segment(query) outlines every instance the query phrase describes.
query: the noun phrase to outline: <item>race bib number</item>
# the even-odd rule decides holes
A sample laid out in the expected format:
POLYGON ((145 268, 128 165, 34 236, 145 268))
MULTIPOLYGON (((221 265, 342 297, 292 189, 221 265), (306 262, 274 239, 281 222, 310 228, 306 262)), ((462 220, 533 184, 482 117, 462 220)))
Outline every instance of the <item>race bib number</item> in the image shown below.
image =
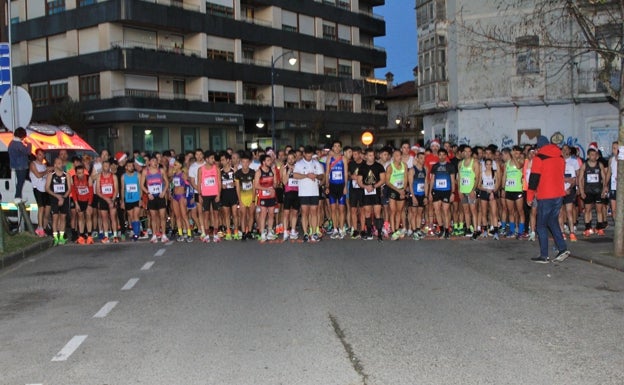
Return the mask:
POLYGON ((148 192, 153 195, 158 195, 160 194, 162 190, 162 186, 159 184, 148 185, 148 192))
POLYGON ((108 185, 102 185, 101 188, 101 192, 104 194, 113 194, 113 189, 114 191, 113 185, 108 185))
POLYGON ((444 189, 448 188, 448 183, 446 179, 436 179, 435 181, 435 185, 437 189, 444 189))
POLYGON ((225 189, 229 189, 234 188, 234 182, 235 181, 227 179, 229 180, 223 180, 222 184, 225 189))
POLYGON ((53 189, 54 193, 64 193, 66 192, 64 184, 55 184, 54 186, 53 184, 53 189))
POLYGON ((130 193, 134 193, 138 192, 138 185, 136 184, 130 184, 126 185, 126 192, 130 193))
POLYGON ((587 174, 587 183, 599 183, 599 175, 597 174, 587 174))
POLYGON ((425 184, 423 183, 417 183, 416 188, 416 192, 420 193, 424 193, 425 191, 425 184))
POLYGON ((241 186, 243 191, 248 191, 252 189, 253 185, 253 183, 251 182, 242 182, 241 186))
POLYGON ((352 180, 352 187, 355 188, 360 188, 359 184, 356 182, 358 181, 352 180))
POLYGON ((515 187, 516 185, 516 181, 512 179, 508 179, 507 181, 506 179, 506 187, 515 187))
POLYGON ((470 182, 470 178, 462 177, 460 182, 462 186, 466 186, 470 185, 471 181, 470 182))
POLYGON ((343 179, 343 175, 342 171, 332 171, 331 177, 332 175, 332 180, 336 181, 337 180, 341 180, 343 179))
POLYGON ((90 194, 89 193, 89 188, 87 187, 77 187, 77 190, 78 194, 82 196, 90 194))
POLYGON ((395 187, 400 188, 398 189, 402 189, 404 186, 404 181, 402 180, 400 180, 395 183, 395 187))
POLYGON ((181 179, 178 177, 177 177, 173 179, 173 183, 174 187, 180 187, 181 185, 181 179))
POLYGON ((288 181, 288 186, 291 187, 298 187, 298 180, 294 178, 289 178, 288 181))
POLYGON ((364 190, 365 195, 369 196, 374 195, 376 195, 377 192, 376 189, 371 190, 373 191, 369 191, 365 189, 364 190))
POLYGON ((494 187, 494 181, 492 180, 488 181, 487 180, 484 184, 484 186, 488 189, 493 189, 494 187))
POLYGON ((271 191, 269 190, 262 190, 261 193, 262 197, 270 197, 271 195, 271 191))
POLYGON ((211 187, 215 185, 216 181, 217 180, 213 177, 209 177, 204 179, 204 186, 206 186, 211 187))

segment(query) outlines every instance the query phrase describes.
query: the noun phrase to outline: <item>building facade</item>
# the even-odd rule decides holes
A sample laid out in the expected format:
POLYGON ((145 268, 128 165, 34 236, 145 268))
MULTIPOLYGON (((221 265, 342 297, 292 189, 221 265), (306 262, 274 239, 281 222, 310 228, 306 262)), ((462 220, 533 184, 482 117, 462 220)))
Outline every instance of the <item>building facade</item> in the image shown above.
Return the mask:
MULTIPOLYGON (((550 3, 538 0, 518 2, 516 7, 495 7, 501 1, 487 0, 416 0, 419 49, 419 104, 423 119, 426 139, 440 138, 461 144, 480 145, 495 144, 502 148, 519 143, 535 143, 538 136, 556 137, 584 152, 588 144, 595 141, 609 154, 611 140, 617 140, 618 122, 617 108, 609 102, 605 89, 598 78, 599 69, 604 64, 595 52, 583 52, 582 33, 577 22, 562 9, 537 8, 550 3), (561 42, 576 42, 566 49, 561 42)), ((588 9, 598 30, 602 23, 609 23, 608 17, 601 21, 601 12, 606 12, 605 8, 588 9)), ((594 7, 586 2, 585 7, 594 7)))
POLYGON ((161 151, 170 147, 183 152, 199 147, 220 150, 230 147, 270 146, 274 136, 277 145, 314 143, 329 135, 348 142, 357 140, 362 130, 385 124, 384 112, 375 110, 378 93, 386 88, 373 80, 374 68, 385 67, 386 51, 374 45, 374 39, 385 34, 385 21, 373 13, 374 7, 385 4, 383 0, 104 0, 11 0, 12 55, 14 83, 27 89, 33 100, 35 121, 47 121, 66 97, 79 102, 86 119, 85 132, 89 142, 99 149, 161 151), (265 124, 261 130, 256 124, 260 118, 265 124))

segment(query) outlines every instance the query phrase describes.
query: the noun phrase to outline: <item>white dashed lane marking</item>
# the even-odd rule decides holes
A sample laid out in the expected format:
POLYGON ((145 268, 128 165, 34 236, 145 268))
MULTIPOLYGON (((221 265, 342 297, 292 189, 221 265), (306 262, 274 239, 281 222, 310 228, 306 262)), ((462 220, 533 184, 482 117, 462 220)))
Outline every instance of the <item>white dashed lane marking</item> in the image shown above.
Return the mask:
POLYGON ((107 316, 113 309, 118 303, 118 301, 112 301, 107 303, 92 317, 95 318, 103 318, 107 316))
POLYGON ((141 269, 143 271, 149 270, 153 266, 155 262, 153 261, 148 261, 150 262, 146 262, 141 269))
POLYGON ((164 248, 157 250, 156 253, 154 255, 155 257, 159 257, 163 255, 165 253, 166 249, 164 248))
POLYGON ((131 290, 139 280, 139 278, 132 278, 120 289, 123 291, 131 290))
POLYGON ((88 335, 77 335, 72 338, 52 359, 51 361, 55 362, 62 361, 66 361, 79 347, 86 339, 88 335))

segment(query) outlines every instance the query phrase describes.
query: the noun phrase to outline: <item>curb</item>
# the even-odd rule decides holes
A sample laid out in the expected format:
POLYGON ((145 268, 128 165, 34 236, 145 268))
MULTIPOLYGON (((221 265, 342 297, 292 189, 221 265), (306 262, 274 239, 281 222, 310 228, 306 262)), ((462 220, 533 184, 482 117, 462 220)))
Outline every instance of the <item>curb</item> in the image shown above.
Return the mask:
POLYGON ((0 257, 0 269, 3 269, 13 264, 29 257, 47 249, 51 247, 53 243, 53 239, 49 237, 44 238, 46 239, 39 240, 30 245, 25 248, 15 252, 0 257))
POLYGON ((613 269, 620 272, 624 272, 624 267, 620 266, 619 267, 617 262, 610 259, 615 259, 615 257, 610 256, 603 258, 598 258, 600 259, 571 254, 570 257, 593 264, 604 267, 613 269))

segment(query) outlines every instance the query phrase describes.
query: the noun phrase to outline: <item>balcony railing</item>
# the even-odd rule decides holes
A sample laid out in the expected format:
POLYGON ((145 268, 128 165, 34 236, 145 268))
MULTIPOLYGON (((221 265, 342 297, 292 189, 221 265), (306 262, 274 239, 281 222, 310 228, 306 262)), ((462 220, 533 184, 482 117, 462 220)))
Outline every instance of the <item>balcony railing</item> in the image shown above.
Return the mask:
POLYGON ((148 98, 168 100, 185 100, 196 101, 201 100, 201 95, 173 93, 155 91, 149 90, 139 89, 125 88, 127 89, 116 90, 112 91, 112 97, 135 97, 148 98))
POLYGON ((116 41, 111 43, 111 48, 138 48, 154 50, 165 52, 181 54, 187 56, 199 56, 201 55, 200 51, 176 47, 174 46, 150 43, 141 42, 128 40, 122 41, 116 41))
POLYGON ((269 21, 256 18, 248 18, 244 16, 242 16, 240 20, 241 21, 252 24, 259 25, 272 28, 273 26, 271 22, 269 21))
MULTIPOLYGON (((578 92, 582 94, 593 93, 606 93, 606 88, 601 80, 599 80, 599 70, 594 69, 592 70, 582 70, 578 72, 578 92)), ((610 83, 613 88, 618 92, 620 88, 620 84, 619 80, 621 75, 621 71, 613 70, 610 77, 610 83)))
POLYGON ((199 5, 191 4, 184 3, 183 1, 179 0, 140 0, 142 1, 156 4, 170 6, 179 7, 187 10, 196 11, 200 11, 200 9, 199 5))

